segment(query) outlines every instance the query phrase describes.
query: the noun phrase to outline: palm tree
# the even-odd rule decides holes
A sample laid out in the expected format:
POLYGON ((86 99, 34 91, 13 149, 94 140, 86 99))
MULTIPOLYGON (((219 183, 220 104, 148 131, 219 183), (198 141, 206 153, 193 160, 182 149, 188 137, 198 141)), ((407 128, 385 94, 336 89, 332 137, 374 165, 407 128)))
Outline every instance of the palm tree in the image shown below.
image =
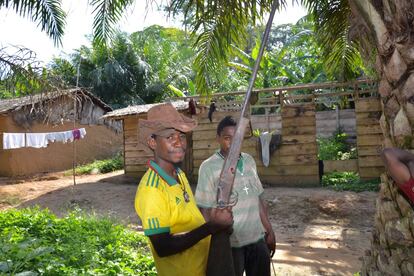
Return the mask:
MULTIPOLYGON (((28 49, 17 47, 11 47, 7 49, 4 47, 0 49, 0 83, 3 89, 12 91, 13 96, 16 96, 16 87, 23 93, 35 90, 39 90, 39 87, 48 87, 42 75, 43 71, 36 59, 34 53, 28 49), (8 54, 14 50, 16 54, 8 54)), ((18 14, 24 17, 28 17, 38 25, 54 42, 57 45, 61 44, 61 39, 64 33, 65 14, 61 8, 61 4, 60 0, 45 0, 41 1, 27 0, 16 1, 6 0, 0 0, 0 9, 5 8, 13 9, 18 14)))
MULTIPOLYGON (((367 62, 373 64, 373 68, 380 81, 379 89, 383 106, 381 122, 385 145, 408 147, 412 139, 412 127, 414 123, 414 74, 412 70, 414 63, 414 43, 412 32, 414 28, 414 2, 410 0, 301 0, 313 15, 320 33, 321 45, 332 49, 331 62, 341 61, 336 66, 343 68, 346 76, 358 51, 363 54, 367 62)), ((273 0, 252 1, 248 0, 171 0, 169 7, 170 13, 181 12, 186 16, 196 39, 195 47, 196 51, 195 66, 197 70, 196 83, 199 92, 207 92, 209 85, 209 76, 219 71, 218 67, 228 61, 231 45, 242 41, 245 37, 248 24, 256 24, 270 10, 273 0)), ((414 213, 406 201, 395 195, 395 185, 384 184, 379 201, 375 231, 370 255, 365 258, 363 274, 378 275, 414 275, 413 247, 414 243, 414 213)), ((102 42, 110 37, 113 23, 121 16, 121 13, 133 0, 92 0, 91 4, 95 7, 94 27, 96 40, 102 42)), ((29 7, 33 1, 21 0, 12 3, 22 3, 29 7)), ((276 0, 280 8, 286 5, 286 0, 276 0)), ((9 5, 9 1, 0 1, 0 7, 9 5)), ((24 5, 16 5, 15 10, 19 12, 24 5)))

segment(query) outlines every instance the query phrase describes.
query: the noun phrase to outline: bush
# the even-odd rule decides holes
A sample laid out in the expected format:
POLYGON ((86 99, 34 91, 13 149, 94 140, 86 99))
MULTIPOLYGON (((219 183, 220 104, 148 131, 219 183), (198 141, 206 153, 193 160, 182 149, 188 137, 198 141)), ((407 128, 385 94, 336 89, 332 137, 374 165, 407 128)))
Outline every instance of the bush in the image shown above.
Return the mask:
POLYGON ((357 152, 355 147, 350 147, 346 142, 348 135, 339 129, 333 133, 332 137, 326 138, 317 138, 318 148, 318 156, 319 160, 340 160, 357 159, 357 152))
POLYGON ((358 174, 354 172, 332 172, 334 173, 329 173, 322 176, 322 186, 330 187, 338 191, 352 191, 356 192, 369 191, 379 191, 379 185, 380 181, 377 179, 366 181, 361 180, 358 174))
POLYGON ((120 225, 107 218, 99 218, 83 215, 78 212, 71 213, 66 217, 61 219, 52 214, 47 210, 36 209, 10 210, 0 213, 0 275, 8 274, 13 275, 24 272, 24 275, 129 275, 156 275, 155 266, 147 245, 146 240, 143 236, 120 225))
MULTIPOLYGON (((76 167, 75 170, 76 175, 81 175, 90 174, 95 170, 99 173, 106 173, 114 171, 123 169, 124 165, 123 159, 122 155, 119 154, 113 158, 109 159, 99 160, 95 160, 94 162, 84 165, 76 167)), ((64 173, 67 175, 71 175, 73 170, 69 170, 64 173)))

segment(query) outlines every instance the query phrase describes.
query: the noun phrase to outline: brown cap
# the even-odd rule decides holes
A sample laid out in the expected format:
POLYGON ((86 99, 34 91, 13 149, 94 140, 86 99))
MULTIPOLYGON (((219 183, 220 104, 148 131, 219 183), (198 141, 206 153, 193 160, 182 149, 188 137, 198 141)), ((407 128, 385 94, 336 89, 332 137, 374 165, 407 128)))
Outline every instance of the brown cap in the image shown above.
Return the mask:
POLYGON ((193 119, 187 117, 179 113, 172 104, 169 103, 165 104, 161 104, 154 106, 148 110, 147 116, 147 120, 140 119, 138 123, 139 131, 139 141, 146 144, 147 140, 154 134, 158 132, 163 130, 172 128, 185 133, 193 130, 197 126, 197 122, 193 119))

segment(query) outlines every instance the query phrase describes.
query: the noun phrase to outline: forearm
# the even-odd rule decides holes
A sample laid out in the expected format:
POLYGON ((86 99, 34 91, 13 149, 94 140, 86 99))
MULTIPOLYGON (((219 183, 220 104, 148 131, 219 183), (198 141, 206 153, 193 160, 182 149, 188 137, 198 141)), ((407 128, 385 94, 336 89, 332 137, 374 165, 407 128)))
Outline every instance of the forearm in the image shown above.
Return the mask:
POLYGON ((396 160, 407 165, 408 163, 413 162, 414 162, 414 155, 411 153, 407 151, 399 149, 400 148, 387 148, 383 150, 382 154, 381 154, 384 160, 388 163, 396 160))
POLYGON ((267 233, 268 232, 273 231, 272 226, 269 219, 268 212, 267 204, 266 204, 265 200, 260 197, 259 202, 260 200, 260 218, 263 225, 267 233))
POLYGON ((193 246, 201 240, 209 235, 213 233, 211 224, 207 222, 199 227, 185 234, 173 235, 169 233, 164 234, 154 235, 149 237, 155 250, 160 257, 164 257, 179 253, 193 246))

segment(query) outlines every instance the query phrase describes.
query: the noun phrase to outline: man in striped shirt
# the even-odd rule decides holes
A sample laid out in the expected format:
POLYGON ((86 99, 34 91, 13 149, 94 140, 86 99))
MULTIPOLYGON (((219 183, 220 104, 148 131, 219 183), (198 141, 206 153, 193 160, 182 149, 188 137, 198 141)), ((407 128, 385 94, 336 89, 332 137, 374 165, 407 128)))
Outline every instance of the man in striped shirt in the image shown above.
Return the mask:
POLYGON ((170 104, 163 104, 152 107, 147 114, 148 120, 139 120, 139 133, 140 139, 154 154, 154 160, 149 161, 147 171, 141 180, 137 190, 135 201, 135 209, 142 222, 144 233, 149 239, 158 275, 163 276, 205 276, 210 240, 210 235, 223 230, 227 230, 233 223, 231 211, 225 209, 221 210, 213 209, 212 213, 213 219, 206 223, 196 204, 189 184, 184 172, 179 167, 184 158, 187 143, 185 133, 190 131, 196 127, 195 121, 182 115, 170 104))
MULTIPOLYGON (((275 250, 275 235, 267 215, 267 206, 262 198, 263 188, 258 176, 255 162, 252 156, 245 153, 241 153, 237 166, 237 170, 233 188, 233 194, 237 199, 237 203, 232 209, 234 218, 233 231, 230 237, 235 271, 237 276, 242 275, 245 271, 247 276, 266 276, 270 275, 270 259, 273 255, 275 250)), ((217 131, 217 140, 220 145, 220 149, 209 158, 202 163, 199 170, 198 182, 195 195, 196 201, 207 221, 209 217, 209 209, 216 207, 217 191, 217 186, 224 160, 228 154, 230 147, 236 128, 236 123, 231 116, 227 116, 218 124, 217 131)))

